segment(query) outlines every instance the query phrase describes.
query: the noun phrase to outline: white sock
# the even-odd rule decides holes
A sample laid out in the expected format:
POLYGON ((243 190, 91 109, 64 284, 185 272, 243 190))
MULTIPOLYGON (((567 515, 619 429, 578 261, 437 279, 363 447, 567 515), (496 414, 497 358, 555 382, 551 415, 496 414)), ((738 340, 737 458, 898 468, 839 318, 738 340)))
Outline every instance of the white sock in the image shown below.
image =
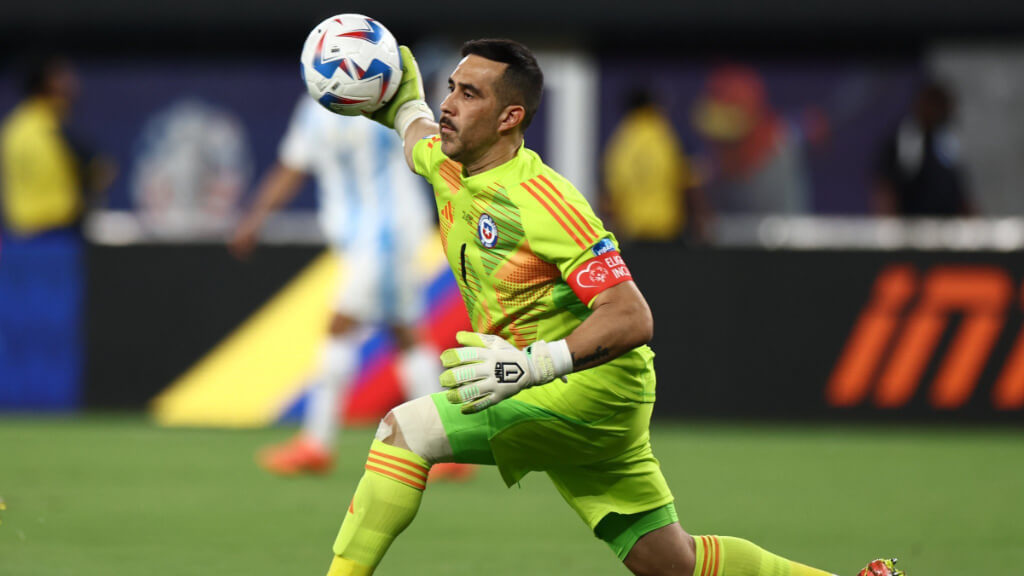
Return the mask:
POLYGON ((417 345, 400 353, 398 369, 403 390, 407 399, 419 398, 441 390, 439 382, 441 367, 438 352, 430 347, 421 344, 417 345))
POLYGON ((303 423, 303 431, 306 436, 326 449, 333 448, 342 419, 339 403, 341 395, 357 372, 360 350, 370 331, 358 328, 339 337, 332 337, 325 343, 322 352, 321 372, 310 392, 303 423))

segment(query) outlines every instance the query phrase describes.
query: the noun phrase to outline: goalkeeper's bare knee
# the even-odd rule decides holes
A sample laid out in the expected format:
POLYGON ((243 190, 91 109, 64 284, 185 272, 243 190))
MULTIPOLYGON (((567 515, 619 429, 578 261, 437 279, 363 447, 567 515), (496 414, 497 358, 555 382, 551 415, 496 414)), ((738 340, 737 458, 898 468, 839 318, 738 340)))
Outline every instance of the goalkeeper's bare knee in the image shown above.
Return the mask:
POLYGON ((411 451, 431 464, 450 461, 453 455, 450 443, 445 433, 438 411, 431 398, 427 396, 404 403, 389 411, 381 421, 376 434, 376 439, 384 443, 411 451))

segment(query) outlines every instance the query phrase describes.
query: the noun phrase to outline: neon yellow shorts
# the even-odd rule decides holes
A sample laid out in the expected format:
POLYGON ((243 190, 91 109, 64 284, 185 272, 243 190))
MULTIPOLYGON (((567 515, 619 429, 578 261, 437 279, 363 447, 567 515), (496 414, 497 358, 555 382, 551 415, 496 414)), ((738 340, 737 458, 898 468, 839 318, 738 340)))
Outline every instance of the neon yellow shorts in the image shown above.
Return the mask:
POLYGON ((514 397, 476 414, 463 415, 458 407, 449 403, 443 392, 432 395, 457 462, 497 465, 506 484, 510 487, 531 471, 545 471, 566 501, 593 530, 607 514, 629 515, 652 510, 673 502, 673 498, 650 447, 648 426, 654 404, 630 401, 617 394, 595 395, 589 387, 586 393, 575 393, 572 375, 568 384, 558 381, 525 390, 514 397))

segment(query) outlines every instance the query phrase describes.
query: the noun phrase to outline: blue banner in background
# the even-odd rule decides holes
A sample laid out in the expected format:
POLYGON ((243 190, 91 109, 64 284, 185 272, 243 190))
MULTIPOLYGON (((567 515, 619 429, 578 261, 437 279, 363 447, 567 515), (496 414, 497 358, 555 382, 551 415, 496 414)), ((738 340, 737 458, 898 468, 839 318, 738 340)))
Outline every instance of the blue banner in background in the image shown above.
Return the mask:
MULTIPOLYGON (((298 99, 304 92, 296 60, 239 59, 222 57, 200 62, 159 60, 134 62, 84 61, 77 64, 82 78, 82 94, 74 112, 73 123, 85 137, 92 138, 98 150, 114 155, 122 171, 108 195, 107 207, 117 209, 141 208, 138 195, 148 180, 160 179, 161 167, 146 167, 154 155, 170 155, 167 167, 176 173, 168 188, 201 184, 207 189, 192 192, 216 197, 224 187, 224 174, 238 179, 242 196, 250 193, 254 178, 277 158, 277 148, 298 99), (223 151, 233 139, 240 149, 226 158, 223 151), (193 172, 205 169, 212 177, 203 178, 193 172), (192 180, 179 181, 188 172, 192 172, 192 180)), ((315 199, 310 188, 291 207, 314 208, 315 199)))
MULTIPOLYGON (((191 194, 209 198, 211 204, 232 203, 251 193, 255 178, 276 159, 278 146, 299 96, 304 94, 297 59, 235 59, 221 55, 204 61, 157 59, 130 61, 82 58, 73 61, 81 82, 80 94, 69 119, 71 129, 91 148, 117 162, 119 175, 100 203, 100 207, 121 210, 144 208, 173 208, 173 197, 191 194), (140 194, 148 197, 148 204, 168 203, 172 206, 140 206, 140 194)), ((7 114, 18 101, 20 81, 16 70, 8 69, 0 73, 0 116, 7 114)), ((307 186, 289 208, 310 209, 316 206, 312 186, 307 186)))
POLYGON ((84 285, 83 263, 84 245, 77 232, 62 232, 48 234, 28 240, 4 237, 0 256, 0 410, 70 410, 79 407, 82 396, 83 337, 82 332, 84 285))

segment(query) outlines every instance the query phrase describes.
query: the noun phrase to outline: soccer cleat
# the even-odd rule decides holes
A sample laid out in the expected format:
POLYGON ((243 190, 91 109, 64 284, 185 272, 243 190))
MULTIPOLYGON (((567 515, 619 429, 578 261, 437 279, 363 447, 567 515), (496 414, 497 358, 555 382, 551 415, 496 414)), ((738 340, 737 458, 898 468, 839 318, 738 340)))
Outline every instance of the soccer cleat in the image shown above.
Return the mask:
POLYGON ((858 576, 904 576, 906 572, 896 569, 894 565, 897 561, 896 557, 892 559, 878 559, 871 562, 862 570, 858 574, 858 576))
POLYGON ((302 474, 324 474, 330 471, 333 465, 333 458, 330 452, 311 440, 300 435, 285 443, 270 446, 261 450, 257 456, 257 463, 264 469, 277 475, 290 476, 302 474))
POLYGON ((467 481, 473 477, 475 473, 475 466, 470 464, 450 463, 441 463, 431 466, 427 482, 463 482, 467 481))

